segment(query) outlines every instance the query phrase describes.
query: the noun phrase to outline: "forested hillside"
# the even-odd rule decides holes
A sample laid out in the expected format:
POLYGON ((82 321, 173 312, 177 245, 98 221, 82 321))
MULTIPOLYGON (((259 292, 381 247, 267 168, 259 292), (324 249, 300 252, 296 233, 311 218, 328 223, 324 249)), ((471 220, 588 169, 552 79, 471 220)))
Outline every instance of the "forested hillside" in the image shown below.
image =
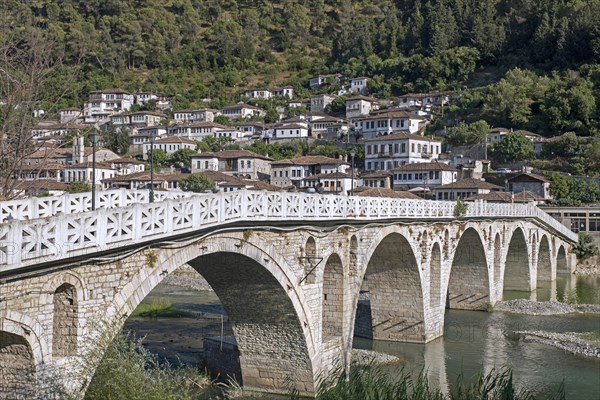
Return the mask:
POLYGON ((491 75, 478 74, 493 79, 515 66, 541 72, 570 69, 579 70, 583 64, 595 64, 600 56, 600 0, 535 0, 375 0, 371 1, 327 0, 286 0, 280 1, 252 0, 30 0, 5 0, 3 4, 3 35, 23 33, 28 25, 44 28, 64 53, 66 63, 83 65, 78 82, 54 82, 58 85, 71 84, 78 96, 64 101, 80 101, 89 90, 117 86, 132 90, 156 90, 175 97, 175 105, 186 106, 208 96, 226 101, 239 89, 254 85, 292 83, 299 90, 312 74, 340 72, 348 76, 364 75, 373 77, 374 89, 383 97, 404 92, 462 87, 476 71, 488 71, 487 67, 493 67, 491 75))

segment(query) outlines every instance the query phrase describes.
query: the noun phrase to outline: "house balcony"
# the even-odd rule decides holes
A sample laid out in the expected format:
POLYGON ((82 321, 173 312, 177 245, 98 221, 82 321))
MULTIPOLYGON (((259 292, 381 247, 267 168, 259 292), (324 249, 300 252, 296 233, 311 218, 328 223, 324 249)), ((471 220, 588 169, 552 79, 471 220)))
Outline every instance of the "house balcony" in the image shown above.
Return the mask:
POLYGON ((421 154, 421 158, 425 158, 427 159, 431 158, 432 154, 431 156, 431 153, 426 152, 422 152, 421 154))

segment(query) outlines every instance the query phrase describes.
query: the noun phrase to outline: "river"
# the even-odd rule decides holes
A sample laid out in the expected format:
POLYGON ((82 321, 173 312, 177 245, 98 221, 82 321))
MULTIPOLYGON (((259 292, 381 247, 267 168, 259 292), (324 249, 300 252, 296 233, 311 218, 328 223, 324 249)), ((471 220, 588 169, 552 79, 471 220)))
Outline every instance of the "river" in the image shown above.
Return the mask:
MULTIPOLYGON (((471 311, 446 310, 445 336, 425 345, 369 340, 355 337, 354 346, 386 353, 399 357, 402 363, 384 367, 392 375, 402 368, 416 374, 425 369, 431 382, 440 386, 444 392, 460 373, 467 379, 472 378, 481 371, 487 372, 492 368, 511 367, 517 387, 526 387, 537 391, 546 388, 556 388, 563 380, 568 400, 600 399, 600 360, 575 356, 550 346, 527 342, 515 338, 510 332, 518 330, 541 330, 559 332, 575 332, 600 331, 600 317, 584 315, 534 316, 495 312, 491 313, 471 311)), ((158 319, 131 318, 126 321, 124 330, 132 330, 145 338, 145 346, 151 351, 175 364, 181 363, 192 366, 199 366, 203 357, 202 338, 206 336, 232 335, 232 331, 217 296, 213 292, 192 290, 163 284, 155 288, 144 301, 149 302, 155 299, 166 298, 170 300, 174 308, 194 312, 195 316, 190 318, 158 319)), ((600 277, 582 277, 575 279, 562 277, 554 283, 538 289, 534 296, 541 300, 574 296, 581 302, 599 303, 600 277)), ((505 293, 505 298, 532 297, 526 293, 505 293)))

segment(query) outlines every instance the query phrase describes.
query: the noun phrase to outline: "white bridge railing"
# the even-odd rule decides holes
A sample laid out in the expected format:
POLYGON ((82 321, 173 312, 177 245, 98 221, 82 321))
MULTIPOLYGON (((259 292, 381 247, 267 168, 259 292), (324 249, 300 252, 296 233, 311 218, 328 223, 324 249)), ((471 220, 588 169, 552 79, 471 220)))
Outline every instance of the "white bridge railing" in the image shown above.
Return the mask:
MULTIPOLYGON (((91 202, 89 194, 38 199, 22 200, 20 206, 13 201, 0 204, 3 214, 8 212, 15 218, 0 224, 0 273, 13 269, 73 257, 81 256, 187 233, 228 223, 239 222, 323 221, 404 219, 418 221, 431 220, 440 222, 454 220, 455 202, 433 201, 294 193, 238 190, 233 192, 200 194, 161 192, 154 203, 148 203, 147 192, 116 191, 103 193, 97 209, 90 212, 91 202)), ((575 234, 534 205, 499 204, 471 202, 464 218, 488 218, 519 217, 536 219, 549 229, 573 241, 578 240, 575 234)))

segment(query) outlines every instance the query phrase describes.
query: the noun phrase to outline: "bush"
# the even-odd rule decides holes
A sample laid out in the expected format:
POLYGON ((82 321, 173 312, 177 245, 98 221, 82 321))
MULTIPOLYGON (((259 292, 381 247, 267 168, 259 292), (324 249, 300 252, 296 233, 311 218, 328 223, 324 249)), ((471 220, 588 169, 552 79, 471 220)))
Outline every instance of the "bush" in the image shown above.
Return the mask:
POLYGON ((585 259, 593 256, 598 254, 598 248, 593 237, 589 234, 580 232, 579 235, 577 244, 573 247, 573 251, 579 259, 585 259))
POLYGON ((456 202, 454 210, 454 215, 456 218, 460 218, 466 216, 468 209, 468 204, 464 201, 462 199, 458 199, 456 202))

